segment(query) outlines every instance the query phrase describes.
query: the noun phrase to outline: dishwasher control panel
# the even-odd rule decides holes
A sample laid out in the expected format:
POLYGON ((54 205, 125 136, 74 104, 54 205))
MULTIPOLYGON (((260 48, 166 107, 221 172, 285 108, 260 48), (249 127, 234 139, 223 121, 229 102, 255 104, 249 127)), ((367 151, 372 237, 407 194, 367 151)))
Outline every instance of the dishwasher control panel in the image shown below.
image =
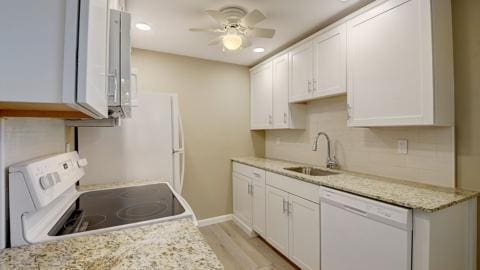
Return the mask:
POLYGON ((358 215, 361 215, 382 222, 384 222, 403 229, 411 230, 412 226, 412 210, 406 208, 386 203, 345 192, 336 190, 331 188, 321 187, 320 190, 320 198, 322 202, 329 203, 335 206, 358 215))

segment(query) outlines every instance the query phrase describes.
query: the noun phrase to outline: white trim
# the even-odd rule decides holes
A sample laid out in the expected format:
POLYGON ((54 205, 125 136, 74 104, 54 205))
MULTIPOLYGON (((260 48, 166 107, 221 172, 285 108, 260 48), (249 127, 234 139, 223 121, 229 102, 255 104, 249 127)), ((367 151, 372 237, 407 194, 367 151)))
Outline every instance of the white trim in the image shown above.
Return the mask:
POLYGON ((6 248, 6 236, 7 215, 6 202, 6 180, 5 169, 6 171, 5 162, 5 158, 4 153, 5 149, 5 120, 2 118, 0 118, 0 250, 6 248))
POLYGON ((232 214, 228 214, 226 215, 218 216, 204 219, 200 220, 198 220, 198 227, 202 227, 210 225, 224 222, 232 220, 232 214))
POLYGON ((467 216, 468 220, 467 225, 467 245, 466 264, 467 268, 465 269, 473 270, 477 269, 477 262, 476 258, 477 250, 477 240, 476 242, 477 236, 477 198, 473 198, 467 202, 467 216))

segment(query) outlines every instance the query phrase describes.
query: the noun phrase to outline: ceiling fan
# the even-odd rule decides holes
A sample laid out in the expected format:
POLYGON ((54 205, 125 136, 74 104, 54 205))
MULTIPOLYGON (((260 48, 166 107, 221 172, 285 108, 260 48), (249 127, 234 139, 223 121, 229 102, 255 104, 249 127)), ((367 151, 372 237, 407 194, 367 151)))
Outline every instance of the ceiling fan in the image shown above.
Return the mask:
POLYGON ((266 19, 265 15, 256 9, 248 13, 244 9, 237 7, 228 7, 218 10, 206 10, 205 12, 215 21, 221 25, 215 28, 190 28, 190 31, 197 32, 212 32, 221 34, 220 36, 210 41, 207 45, 217 45, 221 43, 223 46, 223 50, 234 51, 251 46, 250 38, 256 37, 267 38, 271 38, 275 35, 275 30, 255 27, 256 24, 266 19))

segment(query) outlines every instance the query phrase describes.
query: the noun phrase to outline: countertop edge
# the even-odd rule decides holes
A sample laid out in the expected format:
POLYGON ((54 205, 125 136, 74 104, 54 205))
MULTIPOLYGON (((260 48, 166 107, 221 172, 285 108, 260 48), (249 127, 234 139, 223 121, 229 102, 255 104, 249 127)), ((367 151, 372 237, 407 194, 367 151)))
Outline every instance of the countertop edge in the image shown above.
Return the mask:
MULTIPOLYGON (((468 191, 460 190, 464 192, 472 193, 470 194, 464 194, 465 197, 451 202, 440 205, 434 208, 427 208, 420 206, 407 203, 403 203, 386 199, 376 196, 355 190, 328 184, 329 183, 320 183, 305 177, 295 176, 291 174, 285 173, 284 171, 266 167, 265 166, 261 166, 252 162, 245 161, 238 157, 230 158, 231 162, 237 162, 246 165, 261 169, 267 171, 285 176, 301 181, 319 186, 323 186, 346 192, 387 203, 392 204, 403 207, 423 211, 429 213, 433 213, 453 206, 479 196, 480 193, 475 191, 468 191)), ((309 165, 293 161, 279 160, 275 159, 261 158, 267 161, 275 162, 275 161, 292 163, 301 166, 311 166, 309 165)), ((432 188, 447 189, 449 188, 419 183, 419 185, 428 186, 432 186, 432 188)), ((375 176, 374 180, 382 181, 380 176, 375 176)), ((349 174, 349 172, 340 171, 344 174, 349 174)), ((390 182, 386 180, 383 182, 387 183, 390 182)), ((367 176, 362 175, 363 178, 367 176)))

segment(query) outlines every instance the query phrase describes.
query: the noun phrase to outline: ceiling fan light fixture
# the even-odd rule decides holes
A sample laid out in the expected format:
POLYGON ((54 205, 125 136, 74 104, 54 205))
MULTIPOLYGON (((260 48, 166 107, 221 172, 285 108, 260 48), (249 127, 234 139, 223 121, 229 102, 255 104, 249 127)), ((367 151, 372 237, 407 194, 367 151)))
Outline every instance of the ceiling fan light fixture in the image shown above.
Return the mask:
POLYGON ((222 41, 224 47, 228 50, 233 51, 239 49, 242 45, 242 39, 238 34, 234 33, 227 33, 227 34, 223 36, 222 41))

